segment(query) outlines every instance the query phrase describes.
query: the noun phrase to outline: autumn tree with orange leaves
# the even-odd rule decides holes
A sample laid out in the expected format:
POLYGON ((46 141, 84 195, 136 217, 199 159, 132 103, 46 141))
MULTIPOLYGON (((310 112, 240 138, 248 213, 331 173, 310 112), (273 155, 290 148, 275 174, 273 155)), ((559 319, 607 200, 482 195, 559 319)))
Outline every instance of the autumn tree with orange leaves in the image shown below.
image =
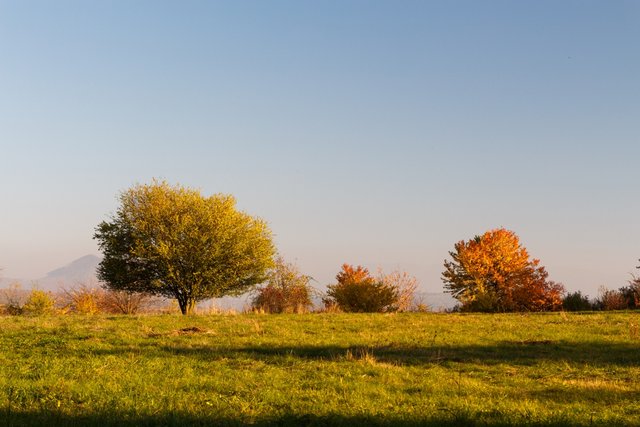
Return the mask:
POLYGON ((520 243, 519 239, 514 232, 502 228, 488 231, 468 241, 461 241, 455 244, 455 250, 450 252, 452 259, 444 262, 445 271, 441 274, 445 289, 460 301, 462 310, 469 311, 504 312, 521 311, 548 311, 561 309, 564 288, 561 284, 548 280, 548 274, 538 259, 530 259, 528 252, 520 243))

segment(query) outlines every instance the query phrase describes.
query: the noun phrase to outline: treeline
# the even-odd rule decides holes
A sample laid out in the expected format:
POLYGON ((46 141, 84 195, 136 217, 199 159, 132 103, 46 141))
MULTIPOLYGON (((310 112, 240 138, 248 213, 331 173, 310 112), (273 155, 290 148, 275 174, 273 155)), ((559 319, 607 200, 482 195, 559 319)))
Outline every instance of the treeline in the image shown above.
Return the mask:
MULTIPOLYGON (((431 308, 423 301, 416 301, 415 294, 418 284, 417 279, 406 272, 397 270, 387 274, 381 271, 373 277, 365 267, 344 264, 336 277, 336 283, 328 286, 327 292, 322 292, 311 286, 311 277, 301 274, 296 266, 279 257, 267 283, 252 292, 249 305, 244 308, 244 312, 271 313, 381 312, 428 312, 431 308), (313 300, 321 300, 322 306, 315 306, 313 300)), ((180 313, 176 302, 142 293, 112 290, 105 286, 101 287, 81 284, 54 292, 38 289, 24 290, 19 283, 15 283, 0 291, 0 315, 18 315, 31 316, 50 315, 139 314, 144 313, 163 314, 180 313)), ((629 284, 616 290, 601 287, 597 296, 593 299, 579 291, 564 294, 559 310, 568 311, 592 311, 635 310, 640 308, 640 277, 633 277, 629 284)), ((224 310, 212 305, 197 310, 201 313, 235 313, 235 310, 224 310)), ((459 304, 445 311, 453 312, 477 311, 459 304)))
MULTIPOLYGON (((379 273, 374 276, 364 267, 345 264, 322 296, 310 286, 311 278, 300 273, 295 266, 278 257, 270 229, 265 221, 236 209, 233 196, 220 194, 204 197, 199 191, 154 180, 151 184, 137 185, 120 194, 120 205, 115 215, 97 226, 94 235, 104 256, 98 268, 98 276, 103 284, 102 294, 84 289, 66 292, 67 302, 59 310, 73 312, 91 312, 82 308, 82 299, 91 296, 89 306, 101 311, 130 313, 140 310, 143 302, 152 298, 173 299, 183 314, 190 314, 201 300, 252 293, 252 310, 271 313, 304 312, 312 310, 314 296, 322 300, 324 311, 365 312, 393 312, 426 309, 413 300, 418 281, 406 272, 379 273)), ((532 258, 513 231, 499 228, 456 243, 444 265, 442 276, 445 291, 459 301, 455 311, 474 312, 537 312, 541 311, 634 309, 640 307, 640 279, 633 276, 628 285, 616 290, 603 289, 594 301, 578 292, 567 294, 563 285, 552 280, 539 259, 532 258)), ((50 304, 44 291, 33 291, 21 309, 10 303, 3 310, 15 314, 46 311, 50 304)))
POLYGON ((631 310, 640 309, 640 277, 634 277, 627 286, 620 287, 619 289, 609 289, 605 287, 600 288, 598 296, 592 299, 578 291, 570 293, 564 296, 562 307, 564 311, 619 310, 631 310))

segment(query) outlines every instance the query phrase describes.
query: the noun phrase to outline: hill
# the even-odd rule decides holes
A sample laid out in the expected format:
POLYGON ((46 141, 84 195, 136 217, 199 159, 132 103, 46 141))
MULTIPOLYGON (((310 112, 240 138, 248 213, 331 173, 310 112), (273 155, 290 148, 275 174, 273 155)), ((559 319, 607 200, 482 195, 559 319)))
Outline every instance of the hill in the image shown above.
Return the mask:
POLYGON ((96 274, 96 270, 101 258, 95 255, 87 255, 73 261, 66 265, 51 271, 44 276, 38 279, 0 278, 0 288, 5 288, 14 283, 20 283, 23 289, 27 289, 34 285, 43 290, 56 291, 61 287, 71 287, 80 283, 90 284, 94 284, 98 282, 96 274))
POLYGON ((85 283, 89 284, 98 282, 96 274, 96 270, 101 258, 95 255, 87 255, 73 261, 65 266, 56 269, 49 272, 46 276, 36 280, 39 287, 46 290, 56 290, 63 285, 69 287, 80 283, 85 283))

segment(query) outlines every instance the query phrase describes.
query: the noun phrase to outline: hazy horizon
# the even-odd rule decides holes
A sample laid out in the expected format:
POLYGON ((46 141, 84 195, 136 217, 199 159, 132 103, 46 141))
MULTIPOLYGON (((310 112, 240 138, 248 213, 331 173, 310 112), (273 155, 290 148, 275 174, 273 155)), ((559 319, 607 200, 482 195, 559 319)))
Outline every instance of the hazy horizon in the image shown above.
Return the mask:
POLYGON ((0 202, 0 273, 1 277, 38 278, 86 254, 100 254, 92 237, 95 226, 117 209, 119 191, 155 177, 201 189, 204 194, 233 193, 241 209, 268 221, 281 254, 322 285, 332 282, 342 263, 405 270, 418 278, 423 292, 442 292, 441 267, 456 242, 501 226, 516 232, 532 257, 541 259, 552 279, 593 296, 601 284, 615 289, 626 284, 640 257, 640 198, 636 192, 640 176, 640 49, 640 3, 628 1, 452 2, 351 1, 313 3, 277 2, 0 2, 0 159, 0 202))

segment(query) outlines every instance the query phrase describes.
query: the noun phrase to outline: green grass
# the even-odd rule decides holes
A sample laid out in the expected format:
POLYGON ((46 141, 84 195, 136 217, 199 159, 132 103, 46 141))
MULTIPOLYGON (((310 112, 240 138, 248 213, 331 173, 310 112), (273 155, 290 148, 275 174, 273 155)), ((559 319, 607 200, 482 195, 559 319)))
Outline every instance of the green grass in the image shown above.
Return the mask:
POLYGON ((0 427, 29 425, 120 426, 169 425, 411 425, 640 425, 640 313, 620 313, 501 315, 415 314, 388 315, 340 314, 280 315, 219 315, 186 317, 170 315, 130 317, 118 316, 0 317, 0 427))

